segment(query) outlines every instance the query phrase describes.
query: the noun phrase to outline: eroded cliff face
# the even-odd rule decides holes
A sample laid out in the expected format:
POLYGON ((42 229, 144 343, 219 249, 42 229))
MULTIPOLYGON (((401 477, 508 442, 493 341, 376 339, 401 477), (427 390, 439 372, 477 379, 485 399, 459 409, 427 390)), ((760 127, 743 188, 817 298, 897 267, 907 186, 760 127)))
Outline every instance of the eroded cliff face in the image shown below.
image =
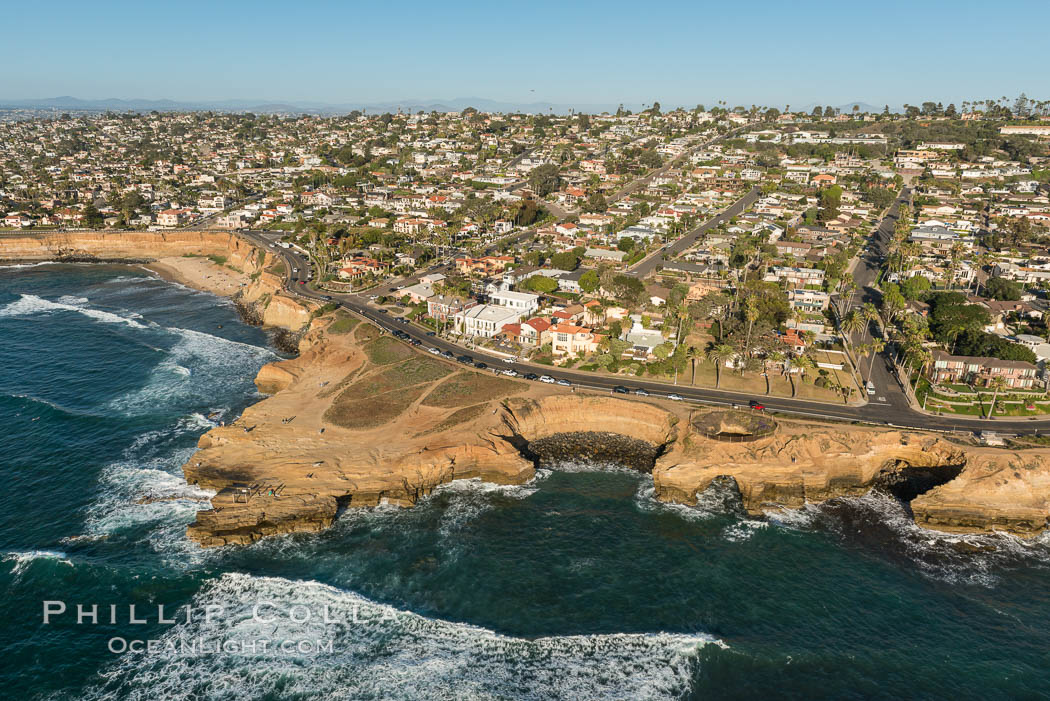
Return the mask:
POLYGON ((244 306, 248 319, 264 326, 298 332, 310 321, 312 312, 318 305, 292 297, 283 290, 283 279, 267 270, 276 260, 273 254, 255 246, 231 233, 212 231, 160 231, 156 232, 46 232, 29 235, 0 237, 0 259, 26 261, 63 260, 78 261, 151 261, 189 256, 212 257, 224 262, 222 270, 241 276, 244 286, 234 299, 244 306))
POLYGON ((410 506, 442 484, 456 479, 477 478, 494 483, 519 484, 533 478, 537 445, 588 450, 595 445, 630 451, 634 445, 648 445, 656 495, 660 500, 690 504, 716 480, 733 480, 749 513, 780 507, 796 508, 842 496, 859 496, 876 487, 893 491, 911 501, 919 525, 946 530, 984 531, 1001 529, 1027 536, 1043 530, 1050 507, 1050 450, 1019 453, 962 447, 928 434, 793 422, 782 423, 773 434, 748 442, 720 442, 694 428, 706 413, 681 405, 572 393, 532 383, 510 398, 490 396, 461 420, 458 406, 429 405, 425 400, 449 376, 473 373, 454 364, 396 416, 380 425, 352 430, 331 424, 326 418, 340 392, 355 392, 356 382, 384 382, 383 365, 372 364, 353 335, 338 336, 327 333, 328 320, 318 318, 301 341, 301 357, 263 367, 256 381, 261 390, 276 394, 247 410, 237 425, 213 430, 200 439, 199 451, 184 468, 188 480, 221 492, 187 532, 204 546, 248 542, 271 533, 321 529, 331 521, 333 504, 352 508, 387 503, 410 506), (238 503, 237 485, 264 485, 254 497, 238 503), (277 488, 272 497, 265 485, 277 488))
POLYGON ((989 530, 1003 530, 1025 536, 1035 536, 1045 529, 1050 511, 1050 456, 1044 451, 1011 451, 986 449, 967 451, 965 468, 956 478, 917 497, 911 504, 916 521, 921 526, 952 532, 981 532, 989 530))
POLYGON ((520 484, 534 477, 534 467, 514 446, 488 431, 498 420, 499 400, 470 402, 471 415, 445 431, 441 426, 463 408, 428 406, 421 400, 438 385, 463 371, 459 365, 423 356, 432 374, 414 400, 397 416, 377 426, 365 421, 360 428, 346 428, 327 419, 326 414, 344 392, 356 393, 354 381, 382 383, 385 372, 420 358, 414 351, 402 350, 406 355, 400 363, 371 362, 354 334, 329 334, 330 318, 314 319, 300 343, 299 357, 263 366, 256 379, 259 389, 274 395, 248 408, 234 425, 217 428, 200 437, 197 452, 183 467, 187 481, 218 491, 210 509, 201 512, 187 534, 205 547, 249 542, 272 533, 316 530, 331 521, 333 503, 349 508, 387 504, 410 506, 451 480, 477 478, 493 483, 520 484), (250 494, 243 493, 243 486, 255 487, 250 494), (432 372, 436 366, 445 374, 432 372))
POLYGON ((150 260, 166 256, 189 255, 219 255, 228 257, 230 264, 250 272, 252 258, 258 254, 255 247, 231 233, 208 231, 124 232, 85 231, 81 232, 46 232, 0 237, 0 258, 7 260, 38 261, 68 259, 91 260, 150 260))
POLYGON ((867 492, 887 476, 916 467, 938 467, 960 465, 966 461, 961 449, 933 437, 889 431, 784 426, 770 437, 747 443, 726 443, 692 434, 661 459, 653 473, 658 498, 686 503, 695 503, 697 493, 705 490, 718 477, 732 477, 738 485, 745 509, 756 514, 771 506, 794 508, 840 496, 856 496, 867 492))

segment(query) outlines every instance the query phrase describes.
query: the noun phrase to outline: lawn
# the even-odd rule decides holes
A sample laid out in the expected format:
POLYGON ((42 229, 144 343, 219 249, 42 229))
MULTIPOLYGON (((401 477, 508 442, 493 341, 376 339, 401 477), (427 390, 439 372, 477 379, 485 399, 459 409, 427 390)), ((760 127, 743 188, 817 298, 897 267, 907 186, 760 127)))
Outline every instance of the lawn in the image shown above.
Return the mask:
POLYGON ((346 389, 337 401, 350 401, 356 398, 368 397, 425 383, 430 383, 445 377, 452 372, 452 368, 446 364, 427 357, 420 356, 367 375, 357 380, 346 389))
POLYGON ((464 371, 455 374, 437 385, 423 401, 424 406, 451 408, 486 402, 522 392, 527 388, 520 382, 478 372, 464 371))

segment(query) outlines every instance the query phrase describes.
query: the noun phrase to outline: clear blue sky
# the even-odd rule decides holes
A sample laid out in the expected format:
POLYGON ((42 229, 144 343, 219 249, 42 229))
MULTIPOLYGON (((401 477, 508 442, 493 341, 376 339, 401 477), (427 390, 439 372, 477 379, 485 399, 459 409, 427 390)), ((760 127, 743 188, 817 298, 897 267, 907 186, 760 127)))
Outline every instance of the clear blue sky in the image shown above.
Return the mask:
POLYGON ((1050 98, 1047 43, 1050 3, 1046 0, 886 0, 882 2, 755 0, 637 2, 573 0, 490 1, 280 2, 233 0, 152 2, 7 2, 0 51, 0 98, 15 99, 59 96, 205 100, 241 98, 339 103, 476 96, 514 102, 602 103, 662 101, 663 105, 726 102, 777 106, 864 101, 877 105, 1011 96, 1025 90, 1030 97, 1050 98))

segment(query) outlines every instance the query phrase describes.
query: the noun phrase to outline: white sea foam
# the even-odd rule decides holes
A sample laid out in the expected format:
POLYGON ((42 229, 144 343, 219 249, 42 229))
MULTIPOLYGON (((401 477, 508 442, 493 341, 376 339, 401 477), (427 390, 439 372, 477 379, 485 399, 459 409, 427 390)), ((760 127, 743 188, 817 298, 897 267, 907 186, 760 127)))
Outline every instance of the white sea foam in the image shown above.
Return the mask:
POLYGON ((176 653, 128 653, 101 673, 103 682, 85 695, 90 699, 251 699, 271 697, 306 699, 353 698, 357 699, 494 698, 652 699, 679 698, 688 692, 696 670, 699 649, 708 644, 724 645, 710 636, 659 633, 558 636, 529 639, 512 637, 471 625, 433 619, 371 601, 359 595, 314 582, 300 582, 230 573, 206 585, 195 598, 193 607, 220 606, 223 612, 208 623, 204 616, 172 626, 162 640, 175 646, 176 653), (180 654, 182 641, 271 641, 266 650, 197 655, 180 654), (272 602, 277 606, 262 609, 263 615, 298 604, 313 614, 309 622, 295 623, 285 614, 265 623, 253 619, 253 607, 259 602, 272 602), (331 641, 331 651, 282 653, 281 641, 331 641), (321 620, 326 605, 333 624, 321 620))
POLYGON ((820 506, 807 503, 801 507, 793 509, 787 508, 774 508, 763 510, 764 514, 769 521, 775 525, 792 530, 804 530, 813 526, 821 513, 820 506))
POLYGON ((750 539, 755 533, 768 527, 769 522, 751 519, 744 519, 733 524, 727 527, 723 530, 723 537, 730 542, 741 542, 750 539))
POLYGON ((721 482, 714 482, 704 491, 697 493, 695 505, 664 502, 656 499, 654 483, 650 477, 641 482, 634 498, 635 505, 640 511, 673 513, 684 519, 694 521, 704 521, 716 518, 742 514, 742 509, 739 494, 732 485, 721 482))
POLYGON ((178 339, 144 385, 111 401, 108 408, 127 415, 137 415, 156 411, 158 407, 187 407, 198 404, 201 398, 214 393, 216 389, 252 376, 264 363, 277 358, 273 352, 265 348, 235 341, 193 330, 174 328, 166 330, 177 335, 178 339))
POLYGON ((2 559, 5 562, 12 562, 11 575, 19 576, 25 572, 32 562, 43 559, 56 561, 73 567, 73 564, 66 553, 58 551, 42 550, 32 550, 30 551, 10 551, 5 554, 2 559))
POLYGON ((102 323, 112 323, 123 324, 136 328, 147 328, 147 325, 135 319, 141 319, 141 315, 130 313, 123 315, 108 311, 83 306, 87 299, 67 297, 61 298, 68 300, 84 300, 74 303, 67 301, 51 301, 33 294, 21 294, 19 299, 12 302, 0 309, 0 317, 24 317, 61 311, 66 311, 78 313, 102 323))
POLYGON ((55 261, 40 261, 42 262, 16 264, 0 265, 0 269, 22 269, 50 265, 57 265, 62 263, 55 261))
POLYGON ((447 537, 458 531, 494 506, 494 497, 504 497, 514 499, 526 499, 539 489, 533 485, 535 478, 526 485, 501 485, 485 482, 477 478, 458 480, 439 486, 430 497, 418 504, 417 509, 443 495, 449 498, 440 518, 439 532, 447 537))
MULTIPOLYGON (((1050 568, 1050 533, 1044 533, 1034 539, 1025 539, 1006 533, 982 534, 950 534, 920 527, 900 502, 889 495, 874 491, 865 496, 840 500, 858 516, 873 520, 888 529, 898 551, 925 576, 952 583, 993 586, 1013 568, 1035 566, 1050 568)), ((840 531, 845 538, 853 536, 838 517, 822 518, 833 531, 840 531)), ((871 530, 862 519, 859 524, 867 531, 871 530)), ((824 509, 834 508, 826 505, 824 509)))

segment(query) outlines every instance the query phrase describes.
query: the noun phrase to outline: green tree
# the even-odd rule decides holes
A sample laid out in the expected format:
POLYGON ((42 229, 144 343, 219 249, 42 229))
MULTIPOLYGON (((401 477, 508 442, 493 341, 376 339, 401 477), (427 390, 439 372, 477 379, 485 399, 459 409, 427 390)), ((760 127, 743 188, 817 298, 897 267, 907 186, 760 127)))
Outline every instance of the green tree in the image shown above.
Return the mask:
POLYGON ((931 288, 931 283, 929 279, 922 275, 916 275, 905 280, 900 286, 900 291, 907 300, 914 300, 918 299, 931 288))
POLYGON ((582 291, 587 294, 592 294, 597 291, 600 286, 600 279, 598 273, 592 269, 582 274, 578 282, 582 291))
POLYGON ((834 219, 838 216, 842 193, 842 188, 838 185, 832 185, 821 190, 819 198, 820 206, 818 212, 818 219, 823 222, 826 222, 834 219))
POLYGON ((985 294, 990 298, 1002 301, 1013 301, 1020 300, 1022 293, 1022 289, 1020 285, 1000 277, 990 277, 985 284, 985 294))
POLYGON ((600 191, 594 191, 588 198, 584 207, 584 211, 597 213, 604 212, 608 206, 605 198, 600 191))
POLYGON ((558 283, 555 279, 542 275, 533 275, 525 280, 520 286, 524 290, 545 294, 548 294, 558 289, 558 283))
POLYGON ((89 204, 82 210, 82 221, 85 226, 92 229, 98 229, 104 227, 104 218, 100 211, 93 204, 89 204))
POLYGON ((544 197, 560 188, 561 180, 558 166, 553 164, 545 164, 531 170, 528 177, 528 183, 533 192, 539 197, 544 197))
POLYGON ((578 267, 580 259, 579 254, 574 250, 556 253, 550 257, 551 264, 554 268, 562 270, 574 270, 578 267))

